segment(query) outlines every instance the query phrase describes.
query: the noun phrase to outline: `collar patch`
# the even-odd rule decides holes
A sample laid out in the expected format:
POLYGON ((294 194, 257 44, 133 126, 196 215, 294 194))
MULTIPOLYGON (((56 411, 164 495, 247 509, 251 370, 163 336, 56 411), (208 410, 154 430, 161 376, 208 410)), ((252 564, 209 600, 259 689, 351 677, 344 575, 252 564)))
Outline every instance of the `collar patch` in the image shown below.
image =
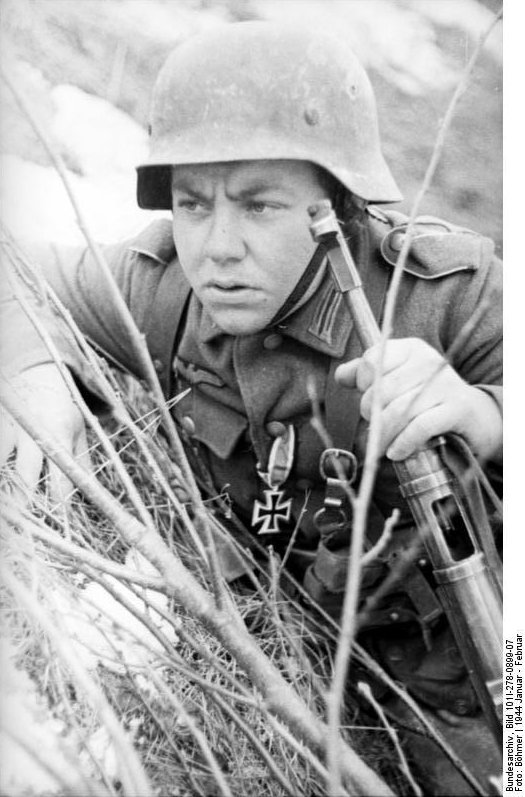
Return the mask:
POLYGON ((330 280, 326 282, 318 302, 314 316, 307 331, 329 346, 333 346, 335 342, 334 337, 335 322, 342 299, 342 294, 338 293, 330 280))

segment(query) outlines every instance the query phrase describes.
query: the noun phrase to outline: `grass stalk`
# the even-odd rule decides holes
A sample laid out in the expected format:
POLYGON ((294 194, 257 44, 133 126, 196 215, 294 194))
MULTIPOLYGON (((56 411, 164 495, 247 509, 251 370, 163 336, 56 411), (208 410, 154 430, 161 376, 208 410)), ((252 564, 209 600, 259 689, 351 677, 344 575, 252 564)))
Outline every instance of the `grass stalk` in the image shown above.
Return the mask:
POLYGON ((145 775, 140 761, 127 736, 123 730, 117 717, 98 686, 93 680, 76 656, 68 640, 67 634, 59 632, 61 624, 56 613, 52 622, 42 607, 32 589, 26 586, 14 575, 3 566, 2 581, 19 603, 38 623, 72 674, 83 693, 87 695, 111 737, 118 755, 120 777, 126 797, 153 797, 148 780, 145 775))
MULTIPOLYGON (((100 485, 93 475, 84 469, 58 444, 49 437, 20 405, 3 376, 0 380, 0 399, 9 413, 38 444, 49 458, 54 461, 100 510, 109 518, 125 541, 139 550, 159 571, 176 598, 192 616, 201 621, 235 658, 261 692, 268 710, 285 723, 314 751, 321 755, 325 745, 325 726, 311 712, 270 661, 247 631, 238 614, 219 610, 212 596, 204 590, 193 576, 171 552, 157 533, 151 533, 139 521, 124 510, 116 499, 100 485)), ((376 797, 390 797, 391 791, 384 781, 372 771, 351 747, 338 738, 337 743, 340 750, 344 752, 343 770, 345 779, 364 795, 376 797)))
POLYGON ((66 167, 57 149, 51 139, 30 108, 29 104, 1 66, 0 75, 48 154, 63 184, 76 218, 77 223, 93 256, 99 272, 103 278, 112 301, 119 314, 120 318, 136 357, 139 371, 144 376, 159 411, 175 457, 181 469, 195 512, 195 526, 202 535, 207 554, 214 594, 219 608, 223 608, 227 601, 219 563, 207 514, 195 478, 188 461, 173 419, 166 405, 160 382, 146 344, 145 335, 139 331, 110 270, 107 262, 90 231, 75 195, 66 167))

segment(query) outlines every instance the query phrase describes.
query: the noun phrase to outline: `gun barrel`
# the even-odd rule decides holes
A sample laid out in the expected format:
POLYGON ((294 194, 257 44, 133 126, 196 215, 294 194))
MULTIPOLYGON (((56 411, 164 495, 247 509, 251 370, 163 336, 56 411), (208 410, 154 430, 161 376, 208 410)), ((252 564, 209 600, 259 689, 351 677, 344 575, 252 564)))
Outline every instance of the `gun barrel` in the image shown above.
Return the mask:
POLYGON ((434 575, 439 585, 437 590, 452 627, 455 638, 462 641, 461 648, 464 661, 488 722, 498 742, 502 742, 503 701, 501 620, 502 608, 492 584, 484 556, 480 551, 465 560, 442 570, 434 569, 434 575))

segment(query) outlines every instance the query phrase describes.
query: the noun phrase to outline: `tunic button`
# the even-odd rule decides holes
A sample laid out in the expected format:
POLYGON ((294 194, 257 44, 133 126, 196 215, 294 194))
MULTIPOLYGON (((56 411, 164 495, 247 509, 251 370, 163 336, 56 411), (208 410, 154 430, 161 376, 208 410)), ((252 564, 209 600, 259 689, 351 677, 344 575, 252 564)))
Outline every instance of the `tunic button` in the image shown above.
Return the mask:
POLYGON ((286 426, 282 423, 277 421, 270 421, 266 426, 266 431, 271 437, 276 438, 280 436, 285 434, 286 430, 286 426))
POLYGON ((191 436, 195 433, 195 423, 193 419, 189 416, 184 416, 181 421, 181 424, 185 431, 191 436))
POLYGON ((162 360, 158 358, 154 358, 153 360, 153 364, 154 368, 157 373, 161 373, 164 367, 162 360))
POLYGON ((467 701, 460 698, 454 701, 454 707, 455 713, 461 716, 464 716, 469 713, 469 706, 467 701))
POLYGON ((283 341, 283 337, 278 333, 273 333, 264 338, 263 344, 264 348, 268 350, 274 350, 280 347, 283 341))

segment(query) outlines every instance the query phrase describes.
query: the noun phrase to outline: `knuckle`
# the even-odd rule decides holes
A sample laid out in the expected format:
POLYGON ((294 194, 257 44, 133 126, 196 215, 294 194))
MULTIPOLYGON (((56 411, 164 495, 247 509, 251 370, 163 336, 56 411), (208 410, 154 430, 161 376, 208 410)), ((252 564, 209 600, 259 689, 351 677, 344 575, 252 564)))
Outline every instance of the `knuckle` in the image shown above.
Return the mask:
POLYGON ((426 444, 430 439, 443 430, 439 428, 436 428, 436 424, 432 422, 431 418, 426 414, 416 416, 410 425, 407 431, 407 439, 409 443, 415 447, 426 444))
POLYGON ((371 400, 368 391, 362 398, 360 402, 360 414, 365 420, 370 421, 371 415, 371 400))

